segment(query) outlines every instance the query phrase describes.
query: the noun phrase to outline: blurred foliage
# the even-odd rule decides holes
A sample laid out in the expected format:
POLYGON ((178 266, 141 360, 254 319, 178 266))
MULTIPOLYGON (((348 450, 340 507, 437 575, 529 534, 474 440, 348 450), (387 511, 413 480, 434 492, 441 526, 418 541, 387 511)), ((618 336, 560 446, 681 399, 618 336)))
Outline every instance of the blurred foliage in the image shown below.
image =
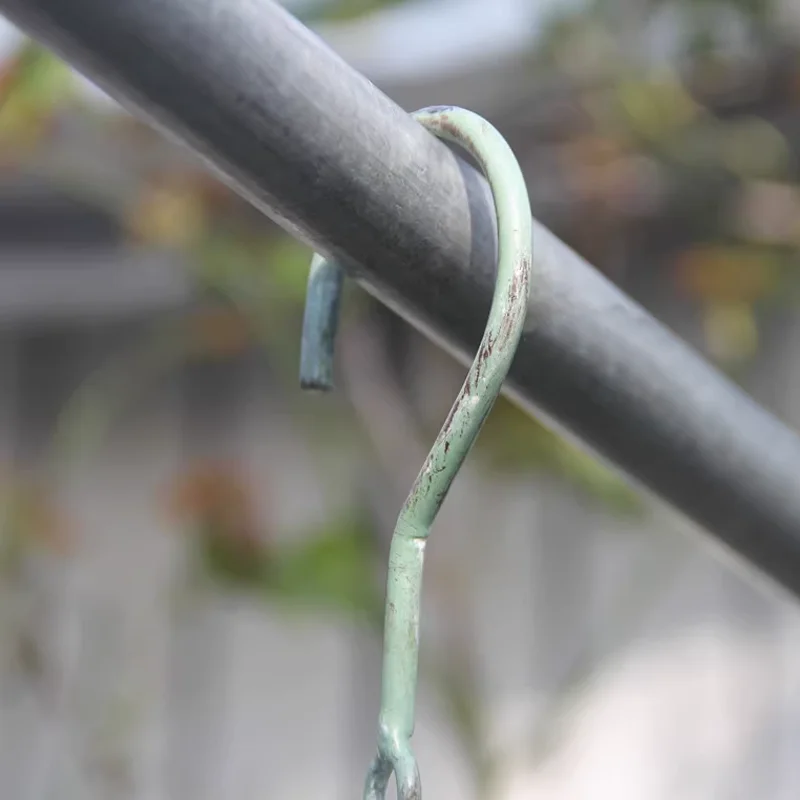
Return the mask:
POLYGON ((508 399, 500 397, 494 407, 475 446, 476 455, 483 458, 492 470, 499 472, 523 472, 538 471, 554 474, 575 485, 610 509, 627 514, 643 510, 637 494, 615 474, 599 462, 533 419, 508 399))
MULTIPOLYGON (((552 149, 570 199, 570 230, 578 241, 584 226, 599 228, 600 245, 619 236, 647 238, 658 222, 671 233, 668 242, 658 238, 659 258, 678 293, 701 308, 707 352, 726 368, 748 362, 759 349, 759 313, 773 303, 794 303, 799 296, 800 204, 797 158, 784 126, 779 126, 759 99, 776 89, 761 42, 782 43, 769 3, 756 0, 682 0, 634 4, 597 0, 575 12, 559 8, 539 40, 532 60, 536 73, 563 76, 580 121, 561 128, 552 149), (669 8, 682 14, 684 37, 674 64, 653 63, 631 25, 643 29, 669 8), (726 46, 722 34, 732 13, 738 22, 745 55, 726 46)), ((122 211, 131 242, 184 252, 211 307, 165 322, 81 386, 61 416, 55 447, 59 465, 96 447, 115 419, 152 383, 190 359, 236 359, 250 346, 264 347, 287 381, 295 379, 309 249, 279 232, 206 172, 178 167, 138 176, 138 186, 122 211)), ((202 573, 218 585, 252 593, 286 609, 328 611, 368 620, 377 630, 382 622, 382 588, 374 583, 379 557, 373 526, 358 507, 290 537, 281 537, 253 500, 257 495, 236 464, 201 464, 176 480, 167 502, 170 515, 185 530, 202 573)), ((475 456, 499 473, 546 473, 557 476, 621 514, 642 510, 636 494, 613 473, 504 399, 498 400, 478 441, 475 456)), ((27 42, 0 72, 0 168, 10 171, 36 156, 37 148, 58 130, 60 115, 78 101, 70 71, 50 54, 27 42)), ((51 495, 41 486, 14 474, 1 484, 0 559, 9 567, 31 546, 66 552, 72 539, 51 495)), ((431 670, 481 781, 491 772, 468 654, 453 652, 448 663, 431 670)), ((307 21, 349 20, 403 0, 340 0, 310 5, 299 15, 307 21)), ((771 111, 797 108, 800 68, 794 55, 789 79, 771 111)), ((119 124, 144 141, 156 136, 126 118, 119 124)), ((359 293, 348 314, 373 301, 359 293)))
MULTIPOLYGON (((766 1, 642 3, 632 15, 613 0, 597 0, 575 12, 559 9, 538 41, 533 60, 539 70, 565 75, 583 121, 563 131, 554 148, 565 182, 575 200, 577 225, 593 215, 582 212, 596 209, 609 236, 653 218, 665 219, 689 233, 664 255, 677 291, 702 306, 707 350, 726 367, 751 359, 759 347, 758 310, 768 302, 792 302, 797 295, 800 196, 796 159, 785 134, 769 119, 751 110, 733 115, 715 110, 720 101, 758 90, 759 59, 731 55, 718 34, 720 14, 736 14, 751 45, 770 33, 771 7, 766 1), (635 37, 619 37, 626 25, 646 26, 669 6, 683 13, 685 36, 675 65, 651 64, 635 37)), ((139 185, 124 210, 124 223, 133 242, 184 251, 195 268, 196 279, 217 309, 166 323, 136 349, 88 380, 62 416, 58 440, 63 451, 73 453, 98 441, 113 419, 149 383, 190 357, 230 359, 252 344, 267 348, 286 378, 294 380, 309 249, 280 233, 215 179, 197 168, 177 167, 139 176, 139 185)), ((620 513, 640 508, 631 490, 614 474, 502 399, 489 419, 476 449, 491 470, 520 472, 545 471, 565 479, 620 513)), ((34 155, 34 146, 57 129, 58 116, 77 99, 71 74, 56 58, 28 42, 0 73, 0 148, 9 166, 34 155)), ((316 573, 321 586, 337 583, 313 561, 330 553, 332 575, 347 575, 346 564, 357 563, 358 546, 335 537, 337 548, 321 537, 318 550, 286 561, 281 575, 260 562, 261 549, 251 555, 255 579, 274 587, 293 584, 291 575, 316 573)), ((302 15, 306 20, 349 19, 392 4, 394 0, 346 0, 308 5, 302 15)), ((209 534, 209 563, 227 563, 232 574, 246 569, 209 534)), ((143 137, 154 136, 127 118, 123 123, 143 137)))
MULTIPOLYGON (((172 322, 152 334, 136 354, 129 354, 87 381, 64 414, 59 429, 59 445, 64 452, 90 451, 117 414, 151 382, 189 356, 193 346, 213 357, 236 356, 244 344, 239 339, 251 335, 260 346, 266 346, 288 380, 295 375, 309 249, 275 230, 211 176, 199 170, 178 167, 141 176, 140 187, 126 207, 124 223, 133 241, 146 245, 184 250, 196 268, 196 278, 208 293, 232 307, 217 342, 203 335, 193 339, 191 327, 172 322)), ((630 493, 618 478, 547 431, 542 425, 500 403, 483 435, 492 468, 549 470, 573 482, 617 510, 631 510, 630 493)), ((24 108, 37 109, 37 119, 46 119, 75 95, 69 88, 70 74, 59 62, 36 47, 25 44, 6 83, 6 103, 17 102, 24 108)), ((318 17, 369 12, 374 3, 319 5, 318 17)), ((636 87, 629 87, 624 94, 628 107, 636 107, 636 87)), ((677 107, 672 94, 664 91, 666 108, 677 107)))
POLYGON ((76 101, 71 75, 62 62, 48 51, 28 41, 17 53, 0 68, 0 167, 11 168, 20 158, 33 153, 46 137, 55 132, 59 112, 76 101))
POLYGON ((224 307, 199 308, 187 314, 156 325, 127 351, 115 353, 112 359, 85 379, 60 411, 54 435, 52 469, 56 471, 97 451, 114 424, 162 378, 187 363, 197 360, 223 360, 237 356, 253 344, 255 338, 247 322, 237 311, 224 307))
POLYGON ((171 493, 169 510, 194 538, 200 564, 205 571, 224 585, 256 592, 286 608, 312 609, 317 612, 330 611, 363 618, 377 625, 381 625, 383 610, 383 593, 375 581, 377 554, 371 528, 356 514, 349 513, 320 525, 317 530, 305 531, 288 543, 277 542, 254 508, 252 489, 234 464, 203 464, 180 478, 171 493))
POLYGON ((377 559, 372 529, 355 515, 349 514, 327 521, 316 531, 304 534, 307 543, 278 549, 275 555, 271 577, 266 588, 271 597, 285 603, 308 605, 313 604, 317 609, 330 608, 364 617, 379 625, 383 616, 383 588, 375 580, 377 559))
POLYGON ((5 469, 0 484, 0 573, 13 572, 28 553, 43 550, 63 555, 70 553, 74 542, 71 529, 51 490, 37 479, 10 469, 5 469))
POLYGON ((615 0, 598 0, 575 12, 555 13, 533 57, 538 71, 563 76, 580 118, 565 130, 558 144, 564 176, 577 205, 590 215, 573 217, 576 241, 584 219, 601 218, 602 229, 593 243, 600 262, 604 240, 641 241, 650 231, 660 252, 639 251, 637 258, 655 268, 666 268, 677 291, 701 308, 708 355, 730 370, 746 364, 759 350, 759 318, 772 306, 796 302, 800 285, 797 153, 788 134, 798 123, 791 116, 797 106, 800 66, 796 48, 783 33, 773 3, 753 0, 644 2, 634 10, 615 0), (666 59, 662 48, 670 41, 671 55, 666 59))

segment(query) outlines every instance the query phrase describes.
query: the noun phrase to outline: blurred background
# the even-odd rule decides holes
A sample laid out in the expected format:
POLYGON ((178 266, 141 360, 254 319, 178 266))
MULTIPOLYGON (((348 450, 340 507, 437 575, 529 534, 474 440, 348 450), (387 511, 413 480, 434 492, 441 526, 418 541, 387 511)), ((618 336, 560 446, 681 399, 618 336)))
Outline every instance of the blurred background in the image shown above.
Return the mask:
MULTIPOLYGON (((464 370, 352 285, 346 296, 335 394, 305 397, 296 385, 300 327, 309 253, 207 175, 196 160, 135 120, 60 62, 4 25, 0 46, 0 796, 16 800, 253 800, 357 797, 374 747, 378 703, 383 580, 394 518, 463 378, 464 370)), ((800 621, 794 604, 708 548, 688 525, 501 400, 439 516, 426 570, 416 748, 427 796, 484 800, 794 799, 800 791, 800 621)), ((509 140, 526 172, 535 215, 782 419, 800 426, 800 125, 800 6, 791 0, 295 0, 286 6, 407 110, 439 103, 465 106, 489 118, 509 140)))

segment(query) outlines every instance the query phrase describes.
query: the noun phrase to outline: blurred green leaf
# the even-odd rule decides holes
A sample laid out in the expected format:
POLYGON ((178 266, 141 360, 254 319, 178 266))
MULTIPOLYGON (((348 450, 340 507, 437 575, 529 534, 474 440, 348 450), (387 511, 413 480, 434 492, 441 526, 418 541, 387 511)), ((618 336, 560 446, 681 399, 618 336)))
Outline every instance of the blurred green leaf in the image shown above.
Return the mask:
POLYGON ((646 139, 662 140, 672 136, 695 119, 700 110, 677 78, 668 74, 663 76, 650 76, 645 79, 632 76, 624 76, 619 82, 617 88, 619 103, 633 129, 646 139))
POLYGON ((30 108, 44 109, 61 103, 73 97, 74 80, 70 68, 50 51, 28 40, 5 65, 0 76, 0 89, 6 99, 15 98, 24 103, 30 108))
POLYGON ((290 606, 313 606, 363 616, 379 624, 383 615, 383 597, 376 584, 375 553, 370 530, 348 515, 330 523, 304 543, 281 548, 276 553, 264 587, 268 596, 290 606))
POLYGON ((557 452, 556 469, 562 477, 604 504, 608 508, 622 514, 633 514, 642 511, 642 502, 637 493, 623 480, 599 461, 568 443, 564 441, 557 452))
POLYGON ((543 471, 554 472, 595 499, 618 512, 632 513, 641 509, 641 503, 635 491, 604 465, 563 439, 523 412, 507 399, 500 397, 489 417, 476 445, 476 452, 493 469, 503 472, 532 472, 543 471))
POLYGON ((376 583, 376 556, 370 529, 351 515, 347 515, 311 532, 299 543, 276 545, 261 544, 206 527, 201 533, 200 555, 209 573, 228 586, 261 593, 265 600, 289 610, 327 611, 367 619, 380 627, 383 615, 383 596, 376 583))
POLYGON ((0 75, 0 136, 5 148, 30 150, 47 131, 53 115, 57 110, 75 99, 73 74, 66 65, 51 53, 35 44, 27 42, 4 66, 0 75))
POLYGON ((267 548, 256 543, 229 535, 226 531, 215 530, 206 524, 200 534, 200 555, 209 574, 225 585, 246 589, 257 589, 269 580, 271 572, 271 556, 267 548))
POLYGON ((727 168, 741 178, 771 178, 783 176, 792 164, 792 158, 789 146, 782 133, 773 125, 758 117, 749 117, 726 124, 720 132, 718 145, 721 158, 727 168))
POLYGON ((753 308, 750 304, 739 302, 712 302, 706 306, 704 317, 704 329, 706 345, 710 353, 716 360, 725 364, 735 364, 748 361, 754 356, 758 348, 759 336, 758 328, 753 308))
POLYGON ((310 265, 313 253, 309 247, 288 236, 281 236, 265 244, 262 250, 264 268, 269 271, 272 286, 278 298, 302 308, 305 299, 306 287, 310 265))

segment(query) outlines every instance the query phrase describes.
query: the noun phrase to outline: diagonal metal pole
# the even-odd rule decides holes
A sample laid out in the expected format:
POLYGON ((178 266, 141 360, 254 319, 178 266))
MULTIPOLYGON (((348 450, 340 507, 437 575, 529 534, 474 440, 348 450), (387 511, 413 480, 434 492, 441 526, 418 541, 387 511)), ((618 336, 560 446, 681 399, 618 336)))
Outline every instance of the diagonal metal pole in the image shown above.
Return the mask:
MULTIPOLYGON (((197 150, 235 188, 285 228, 325 255, 342 261, 371 293, 468 362, 477 345, 487 316, 493 286, 495 235, 491 199, 483 179, 271 0, 0 0, 0 12, 61 54, 118 99, 197 150)), ((540 225, 535 223, 532 295, 526 327, 507 390, 521 403, 580 441, 709 532, 718 541, 800 596, 800 439, 740 391, 540 225)))

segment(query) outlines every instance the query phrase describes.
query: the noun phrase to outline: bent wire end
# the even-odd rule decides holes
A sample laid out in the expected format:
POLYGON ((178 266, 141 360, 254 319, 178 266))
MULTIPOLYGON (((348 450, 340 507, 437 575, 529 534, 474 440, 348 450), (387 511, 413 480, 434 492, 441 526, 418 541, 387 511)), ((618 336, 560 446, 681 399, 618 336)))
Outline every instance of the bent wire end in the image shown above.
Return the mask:
POLYGON ((300 371, 300 385, 302 389, 327 392, 333 388, 333 369, 335 340, 338 327, 344 276, 342 268, 335 262, 315 254, 311 263, 308 281, 301 342, 300 371))

